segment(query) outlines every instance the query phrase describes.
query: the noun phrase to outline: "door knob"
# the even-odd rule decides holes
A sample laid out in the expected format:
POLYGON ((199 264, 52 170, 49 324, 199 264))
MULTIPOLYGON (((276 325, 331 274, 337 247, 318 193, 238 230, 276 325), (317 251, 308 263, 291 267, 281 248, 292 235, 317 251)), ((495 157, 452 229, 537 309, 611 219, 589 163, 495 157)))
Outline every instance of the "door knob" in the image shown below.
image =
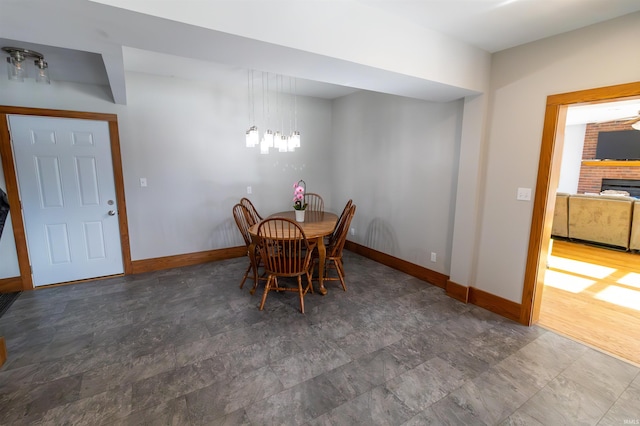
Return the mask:
POLYGON ((108 215, 113 216, 117 213, 113 210, 110 210, 108 213, 108 215))

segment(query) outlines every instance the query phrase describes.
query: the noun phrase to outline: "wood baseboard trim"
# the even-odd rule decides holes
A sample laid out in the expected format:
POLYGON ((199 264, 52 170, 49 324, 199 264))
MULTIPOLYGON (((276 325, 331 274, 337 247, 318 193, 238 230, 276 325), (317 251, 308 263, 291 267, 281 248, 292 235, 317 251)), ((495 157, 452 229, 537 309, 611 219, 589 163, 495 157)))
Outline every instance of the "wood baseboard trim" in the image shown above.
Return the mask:
POLYGON ((0 337, 0 366, 1 368, 6 361, 7 359, 6 343, 4 337, 0 337))
POLYGON ((480 307, 524 325, 528 325, 521 322, 520 318, 522 306, 521 304, 511 301, 473 287, 469 287, 469 302, 480 307))
POLYGON ((450 280, 447 280, 445 291, 448 296, 460 301, 464 303, 469 303, 469 287, 458 284, 450 280))
POLYGON ((517 322, 521 324, 520 319, 521 305, 516 303, 492 294, 472 287, 468 287, 461 285, 449 280, 448 276, 411 263, 406 261, 372 249, 351 241, 346 241, 345 248, 348 250, 423 280, 444 289, 447 295, 455 299, 465 303, 470 303, 517 322))
POLYGON ((246 256, 247 250, 245 246, 234 247, 193 253, 132 261, 132 273, 135 274, 162 270, 193 265, 215 261, 223 260, 246 256))
POLYGON ((353 252, 400 271, 420 279, 441 288, 445 288, 447 282, 449 277, 448 276, 398 258, 367 247, 351 241, 346 241, 345 246, 346 249, 353 252))
POLYGON ((13 277, 11 278, 0 279, 0 293, 9 293, 23 291, 23 282, 21 277, 13 277))

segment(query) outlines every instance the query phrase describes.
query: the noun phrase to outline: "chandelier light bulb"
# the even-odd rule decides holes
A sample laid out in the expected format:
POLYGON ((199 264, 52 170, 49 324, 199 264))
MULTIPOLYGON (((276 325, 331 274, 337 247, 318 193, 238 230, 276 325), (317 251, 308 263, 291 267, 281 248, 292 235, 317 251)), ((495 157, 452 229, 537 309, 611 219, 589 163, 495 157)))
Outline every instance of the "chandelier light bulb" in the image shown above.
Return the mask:
POLYGON ((300 134, 298 131, 294 131, 292 135, 291 134, 290 139, 292 139, 293 147, 296 148, 300 148, 301 144, 301 139, 300 134))
POLYGON ((263 136, 263 140, 267 145, 268 148, 273 148, 274 146, 274 133, 269 129, 268 129, 263 136))
POLYGON ((8 78, 13 81, 23 82, 25 77, 27 76, 26 68, 23 63, 22 59, 18 58, 12 56, 7 58, 7 66, 8 78))
POLYGON ((43 58, 41 58, 34 61, 34 63, 37 69, 36 78, 36 83, 50 84, 50 80, 48 72, 48 66, 47 62, 45 62, 43 58))
POLYGON ((267 141, 263 138, 263 139, 260 144, 260 153, 263 154, 269 154, 269 146, 267 141))
POLYGON ((287 152, 288 150, 288 137, 285 135, 281 135, 279 142, 279 152, 287 152))
POLYGON ((246 135, 246 147, 252 148, 258 145, 259 143, 259 139, 258 130, 256 126, 251 126, 249 130, 247 130, 246 135))

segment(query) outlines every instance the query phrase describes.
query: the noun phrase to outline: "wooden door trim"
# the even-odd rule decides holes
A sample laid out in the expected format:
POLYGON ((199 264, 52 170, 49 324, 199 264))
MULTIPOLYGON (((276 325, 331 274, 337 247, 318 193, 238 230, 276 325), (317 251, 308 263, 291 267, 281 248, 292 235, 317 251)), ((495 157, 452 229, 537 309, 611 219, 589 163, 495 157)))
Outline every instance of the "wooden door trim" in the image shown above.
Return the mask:
MULTIPOLYGON (((15 168, 7 117, 9 115, 26 115, 46 117, 94 120, 108 122, 116 198, 118 205, 118 214, 120 238, 124 273, 131 274, 133 270, 131 258, 126 203, 125 198, 123 172, 118 128, 117 115, 113 114, 47 109, 7 106, 0 105, 0 153, 10 206, 20 206, 17 176, 15 168)), ((12 223, 23 290, 34 289, 31 273, 24 223, 21 208, 12 211, 12 223), (14 214, 17 210, 21 214, 14 214)))
POLYGON ((624 84, 584 90, 548 96, 545 115, 540 154, 528 248, 522 297, 520 320, 522 324, 531 325, 535 323, 539 315, 548 245, 550 235, 551 221, 549 205, 551 196, 555 196, 555 190, 549 187, 553 183, 552 174, 559 172, 560 165, 559 156, 555 155, 562 147, 562 134, 558 132, 559 125, 564 129, 564 114, 569 105, 609 102, 626 98, 631 99, 640 97, 640 82, 624 84))

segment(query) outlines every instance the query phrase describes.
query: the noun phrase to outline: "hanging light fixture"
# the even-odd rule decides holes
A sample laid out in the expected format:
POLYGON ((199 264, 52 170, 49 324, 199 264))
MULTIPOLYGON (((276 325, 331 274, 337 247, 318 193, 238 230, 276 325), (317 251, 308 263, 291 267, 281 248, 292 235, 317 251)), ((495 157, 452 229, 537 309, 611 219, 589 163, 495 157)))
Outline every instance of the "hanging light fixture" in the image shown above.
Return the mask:
POLYGON ((275 75, 274 104, 271 108, 271 96, 269 88, 270 82, 270 74, 262 72, 262 101, 263 105, 262 120, 265 130, 261 138, 259 135, 258 128, 256 124, 255 109, 256 98, 255 96, 253 71, 249 71, 248 76, 248 94, 250 126, 246 133, 246 147, 252 148, 259 145, 261 154, 268 154, 271 148, 275 148, 280 152, 289 152, 294 151, 296 147, 300 147, 300 133, 292 128, 292 122, 295 118, 297 127, 297 96, 291 96, 291 77, 289 81, 289 94, 290 98, 289 105, 289 132, 285 132, 284 123, 285 119, 284 76, 275 75))
POLYGON ((300 133, 297 129, 297 80, 294 80, 294 127, 290 137, 291 142, 293 149, 300 148, 301 144, 301 140, 300 133))
POLYGON ((7 68, 8 78, 13 81, 22 82, 27 77, 26 58, 35 58, 34 64, 36 68, 36 72, 35 79, 37 83, 51 84, 48 72, 48 65, 41 53, 35 51, 22 48, 10 47, 3 47, 2 50, 8 53, 10 57, 7 57, 7 68))
POLYGON ((248 95, 249 117, 250 123, 252 123, 251 127, 247 130, 246 135, 246 147, 252 148, 256 146, 259 142, 259 136, 258 129, 255 123, 255 102, 254 79, 253 70, 248 72, 248 95))
POLYGON ((279 152, 287 152, 287 145, 288 137, 284 131, 284 117, 282 103, 283 103, 282 96, 282 76, 279 76, 280 83, 278 91, 278 76, 276 75, 276 100, 277 113, 280 119, 280 129, 282 130, 276 132, 275 137, 275 141, 277 145, 279 152), (280 93, 278 98, 277 94, 280 93))

